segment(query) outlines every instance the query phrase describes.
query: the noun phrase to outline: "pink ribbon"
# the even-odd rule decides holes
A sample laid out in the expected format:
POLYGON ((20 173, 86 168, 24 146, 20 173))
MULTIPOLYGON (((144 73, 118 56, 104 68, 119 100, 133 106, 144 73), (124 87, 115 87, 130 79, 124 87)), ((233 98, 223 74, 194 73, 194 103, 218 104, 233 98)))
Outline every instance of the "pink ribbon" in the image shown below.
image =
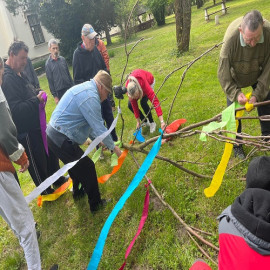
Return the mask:
POLYGON ((119 270, 123 270, 126 264, 126 261, 131 251, 136 240, 140 234, 142 229, 143 229, 144 225, 148 215, 149 203, 149 186, 151 182, 152 181, 148 181, 148 183, 149 184, 145 185, 147 189, 145 197, 143 210, 142 215, 138 228, 137 232, 126 251, 125 256, 125 260, 123 264, 119 269, 119 270))
POLYGON ((45 150, 48 156, 48 147, 46 133, 46 126, 47 128, 46 119, 46 115, 45 108, 47 100, 47 94, 44 92, 42 95, 42 100, 43 98, 44 102, 39 104, 39 110, 40 124, 42 137, 45 150))

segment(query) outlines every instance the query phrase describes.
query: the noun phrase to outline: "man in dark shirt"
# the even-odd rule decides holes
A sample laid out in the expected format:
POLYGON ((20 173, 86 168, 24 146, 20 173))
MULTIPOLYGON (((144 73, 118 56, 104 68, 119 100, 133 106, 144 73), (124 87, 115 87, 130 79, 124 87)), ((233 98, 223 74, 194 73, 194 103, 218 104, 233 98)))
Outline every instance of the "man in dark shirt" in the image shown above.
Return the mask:
POLYGON ((46 62, 45 66, 46 74, 48 81, 50 90, 54 98, 56 105, 59 101, 66 91, 74 85, 73 81, 70 74, 67 63, 64 57, 60 56, 59 55, 59 47, 57 41, 53 39, 51 39, 48 43, 49 50, 51 54, 50 55, 46 62))
MULTIPOLYGON (((13 120, 17 128, 18 134, 18 140, 24 147, 30 162, 29 172, 36 186, 38 186, 47 178, 59 169, 59 164, 58 160, 52 152, 48 148, 48 155, 46 149, 45 142, 42 137, 40 121, 40 104, 44 103, 43 95, 46 92, 42 91, 37 92, 33 86, 29 82, 22 73, 27 63, 28 48, 23 41, 16 41, 10 45, 8 53, 8 58, 5 64, 3 79, 2 89, 5 95, 11 111, 13 120)), ((44 191, 43 194, 51 194, 54 190, 50 187, 44 191)), ((62 184, 66 179, 62 176, 58 181, 58 185, 62 184)))

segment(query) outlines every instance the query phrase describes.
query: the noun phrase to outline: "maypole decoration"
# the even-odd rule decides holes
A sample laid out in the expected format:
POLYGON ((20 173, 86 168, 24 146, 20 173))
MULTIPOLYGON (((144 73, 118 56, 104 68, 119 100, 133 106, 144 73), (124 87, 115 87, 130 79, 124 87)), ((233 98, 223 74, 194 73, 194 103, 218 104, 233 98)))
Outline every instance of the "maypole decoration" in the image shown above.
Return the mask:
MULTIPOLYGON (((222 112, 222 122, 211 122, 208 126, 203 127, 202 132, 206 132, 201 134, 200 140, 206 141, 206 134, 215 130, 219 128, 226 126, 228 131, 236 131, 239 123, 237 119, 235 122, 235 111, 236 107, 240 107, 239 103, 234 102, 222 112)), ((229 142, 226 142, 223 154, 220 162, 216 170, 211 182, 210 186, 204 190, 205 197, 211 197, 215 195, 221 185, 232 151, 233 147, 233 144, 229 142)), ((246 110, 251 111, 254 105, 247 102, 245 105, 246 110)), ((242 117, 244 113, 244 109, 236 112, 236 117, 242 117)), ((234 139, 237 135, 228 132, 227 136, 234 139)), ((251 92, 245 96, 249 99, 251 95, 251 92)))
POLYGON ((40 207, 42 207, 44 201, 53 201, 57 199, 68 190, 70 190, 71 189, 73 184, 71 178, 69 178, 67 182, 66 182, 62 185, 56 190, 51 194, 46 195, 42 195, 38 196, 37 201, 37 205, 40 207))
POLYGON ((98 241, 92 255, 91 259, 87 268, 89 270, 94 270, 98 267, 103 251, 106 239, 111 226, 114 220, 120 211, 123 207, 126 201, 137 187, 141 181, 144 176, 147 172, 160 149, 163 131, 161 135, 155 143, 135 176, 127 189, 115 206, 105 223, 100 234, 98 241))

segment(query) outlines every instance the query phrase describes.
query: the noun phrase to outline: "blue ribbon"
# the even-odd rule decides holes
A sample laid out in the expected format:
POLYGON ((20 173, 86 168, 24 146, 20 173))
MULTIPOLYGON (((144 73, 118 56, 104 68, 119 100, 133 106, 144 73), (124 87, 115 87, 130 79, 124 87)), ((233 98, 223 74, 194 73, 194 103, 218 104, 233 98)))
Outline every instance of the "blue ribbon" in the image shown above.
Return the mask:
POLYGON ((146 157, 143 163, 127 189, 115 206, 105 223, 103 227, 98 240, 87 268, 87 270, 96 270, 99 264, 103 251, 106 239, 111 226, 114 220, 124 205, 127 200, 133 192, 135 190, 150 167, 161 146, 162 134, 161 135, 153 146, 149 153, 146 157))
POLYGON ((133 134, 138 141, 142 143, 145 142, 145 138, 143 137, 141 131, 142 133, 142 128, 141 128, 137 130, 133 133, 133 134))

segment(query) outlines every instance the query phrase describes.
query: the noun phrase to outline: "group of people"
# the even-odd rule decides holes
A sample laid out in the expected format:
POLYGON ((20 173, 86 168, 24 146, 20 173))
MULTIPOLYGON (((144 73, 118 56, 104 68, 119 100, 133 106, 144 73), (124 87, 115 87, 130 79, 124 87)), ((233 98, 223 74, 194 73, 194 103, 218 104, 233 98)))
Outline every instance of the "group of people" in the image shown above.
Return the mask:
MULTIPOLYGON (((91 213, 94 213, 106 204, 106 200, 101 198, 98 185, 94 162, 87 156, 82 158, 83 151, 80 147, 89 137, 93 140, 104 133, 111 125, 113 121, 112 102, 112 79, 110 75, 108 54, 104 43, 96 38, 97 34, 91 25, 85 24, 82 29, 82 39, 74 53, 73 62, 73 80, 70 74, 65 58, 59 55, 59 47, 57 41, 52 39, 48 44, 50 54, 46 62, 45 67, 50 90, 56 104, 47 127, 44 119, 47 96, 40 86, 28 54, 29 49, 23 41, 14 41, 8 49, 8 58, 5 63, 0 58, 0 82, 2 86, 0 93, 1 131, 0 136, 0 194, 0 213, 18 237, 25 254, 28 269, 41 269, 40 257, 34 219, 21 191, 18 177, 11 162, 15 162, 21 166, 20 172, 28 171, 36 186, 38 186, 51 175, 59 169, 59 159, 65 164, 80 159, 68 172, 73 181, 73 196, 74 200, 87 194, 91 213), (103 125, 105 120, 107 128, 103 125)), ((110 135, 103 140, 102 145, 114 152, 119 158, 122 150, 113 143, 118 139, 114 128, 110 135)), ((68 180, 62 175, 53 185, 42 192, 43 196, 54 192, 54 187, 58 187, 68 180)), ((150 83, 145 77, 143 89, 154 82, 153 76, 150 83)), ((159 107, 159 117, 163 122, 161 109, 159 107)), ((154 102, 158 109, 157 97, 154 102)), ((147 117, 151 117, 151 112, 149 107, 149 113, 147 117)), ((57 265, 53 265, 52 269, 57 269, 57 265)), ((133 94, 138 89, 133 89, 133 94)))
MULTIPOLYGON (((87 195, 91 213, 95 212, 106 204, 106 199, 101 199, 94 162, 87 156, 81 159, 83 152, 80 147, 88 137, 94 139, 104 133, 113 123, 112 98, 112 79, 110 75, 109 58, 106 48, 90 24, 85 24, 82 29, 80 42, 73 55, 73 79, 72 79, 65 59, 59 55, 59 47, 57 41, 51 39, 48 44, 50 55, 46 63, 46 74, 56 106, 45 131, 41 124, 43 120, 41 116, 46 102, 46 95, 35 78, 28 54, 28 48, 23 41, 14 41, 8 51, 8 58, 5 63, 0 59, 0 101, 1 124, 0 129, 0 213, 17 235, 24 250, 28 269, 41 269, 34 219, 20 189, 18 178, 12 163, 15 162, 21 166, 20 173, 28 170, 36 186, 59 169, 59 159, 65 164, 80 159, 76 165, 68 171, 73 181, 73 199, 87 195)), ((256 9, 231 23, 225 35, 219 61, 218 76, 222 87, 227 96, 228 105, 236 100, 241 104, 257 102, 270 99, 269 89, 270 79, 270 25, 256 9), (241 89, 252 85, 252 97, 248 101, 241 89)), ((269 229, 270 192, 268 176, 270 161, 267 157, 262 157, 250 164, 247 179, 247 188, 230 207, 225 210, 220 217, 220 246, 219 269, 239 269, 239 259, 232 256, 231 249, 250 254, 244 269, 260 269, 251 261, 252 255, 263 264, 269 263, 270 248, 269 229)), ((150 72, 137 68, 129 74, 125 86, 116 88, 129 96, 128 108, 133 112, 137 122, 136 129, 144 124, 149 125, 151 134, 157 129, 147 101, 150 100, 157 114, 162 129, 166 129, 159 101, 154 92, 155 78, 150 72), (139 109, 138 99, 145 114, 139 109)), ((103 140, 103 145, 120 156, 122 151, 114 144, 118 139, 114 128, 110 135, 103 140)), ((270 135, 270 122, 261 122, 262 135, 270 135)), ((257 108, 259 115, 270 114, 270 105, 257 108)), ((241 144, 235 147, 235 154, 241 158, 244 154, 241 144)), ((63 175, 55 183, 55 187, 62 184, 67 180, 63 175)), ((50 194, 55 190, 50 187, 41 194, 50 194)))

